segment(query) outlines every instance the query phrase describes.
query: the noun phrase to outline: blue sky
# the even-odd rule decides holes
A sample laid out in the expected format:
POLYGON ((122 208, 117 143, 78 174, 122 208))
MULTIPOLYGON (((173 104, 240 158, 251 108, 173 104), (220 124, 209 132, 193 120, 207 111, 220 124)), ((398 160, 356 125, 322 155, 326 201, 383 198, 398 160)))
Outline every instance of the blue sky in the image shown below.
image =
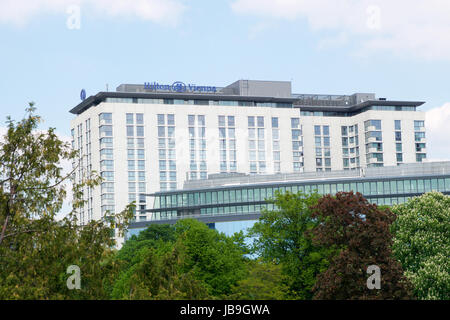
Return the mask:
POLYGON ((239 79, 292 80, 294 93, 307 93, 351 94, 357 92, 374 92, 381 98, 427 101, 422 110, 427 112, 427 122, 430 159, 450 159, 450 150, 447 146, 450 116, 450 88, 448 80, 450 73, 450 3, 446 1, 396 0, 395 4, 386 0, 344 0, 340 2, 329 0, 199 0, 195 1, 171 0, 0 0, 0 119, 3 127, 6 114, 20 120, 28 101, 35 101, 39 113, 45 120, 44 127, 55 127, 61 135, 69 135, 69 126, 72 116, 68 111, 80 101, 79 92, 83 87, 89 96, 105 89, 107 83, 112 91, 121 83, 141 83, 148 81, 171 83, 177 80, 188 83, 223 86, 239 79), (79 28, 72 27, 79 21, 79 28), (78 19, 77 8, 81 11, 78 19))

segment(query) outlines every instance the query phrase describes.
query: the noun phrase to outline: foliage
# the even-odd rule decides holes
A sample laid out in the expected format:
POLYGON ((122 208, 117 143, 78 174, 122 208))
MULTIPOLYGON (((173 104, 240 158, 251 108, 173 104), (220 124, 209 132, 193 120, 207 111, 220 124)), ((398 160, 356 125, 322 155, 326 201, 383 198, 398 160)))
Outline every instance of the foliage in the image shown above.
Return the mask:
POLYGON ((360 193, 347 192, 338 192, 335 197, 327 195, 320 199, 314 210, 313 216, 319 219, 320 223, 313 232, 315 236, 314 241, 322 245, 336 248, 340 251, 331 259, 329 268, 318 276, 314 290, 314 299, 410 299, 410 284, 404 276, 400 263, 393 259, 391 250, 392 238, 389 229, 391 224, 395 219, 395 215, 387 209, 381 210, 375 205, 368 202, 360 193), (367 284, 367 268, 372 265, 377 265, 381 270, 381 289, 368 289, 367 284))
POLYGON ((257 237, 253 243, 253 252, 259 254, 264 261, 273 261, 282 266, 283 273, 288 279, 290 297, 300 299, 312 299, 312 291, 317 275, 328 267, 327 257, 331 254, 332 250, 313 244, 312 240, 307 231, 311 230, 317 225, 317 221, 311 217, 312 212, 311 207, 316 204, 319 198, 317 194, 306 195, 300 192, 296 194, 288 192, 283 194, 275 193, 275 199, 270 201, 279 209, 273 210, 263 210, 259 221, 251 228, 249 235, 257 237))
POLYGON ((0 223, 1 227, 0 242, 0 299, 90 299, 107 297, 105 290, 111 282, 117 265, 112 261, 114 240, 110 235, 116 228, 122 232, 133 212, 129 207, 123 212, 99 221, 94 221, 82 227, 78 224, 76 218, 77 209, 84 205, 81 189, 98 185, 100 178, 94 174, 86 176, 82 184, 74 185, 73 211, 61 221, 56 221, 56 214, 61 208, 66 194, 65 185, 72 173, 64 176, 62 172, 61 161, 75 159, 77 153, 70 149, 69 145, 59 140, 52 128, 45 132, 37 132, 37 127, 41 120, 35 113, 32 103, 27 111, 27 117, 17 123, 8 118, 8 130, 0 145, 0 223), (82 290, 67 290, 66 281, 69 276, 66 271, 70 265, 78 265, 81 270, 81 279, 82 290))
POLYGON ((437 192, 431 192, 418 197, 412 198, 408 202, 394 207, 393 211, 398 217, 391 229, 395 236, 393 246, 393 250, 396 257, 401 263, 407 277, 413 283, 415 296, 420 299, 433 299, 450 300, 450 197, 437 192))
POLYGON ((200 299, 205 299, 209 298, 207 290, 202 282, 195 279, 192 272, 181 272, 185 257, 185 253, 183 249, 178 247, 172 247, 168 252, 161 252, 154 248, 144 247, 134 253, 136 253, 132 266, 124 271, 115 283, 111 296, 114 299, 169 299, 173 300, 180 299, 187 299, 191 300, 200 299))
POLYGON ((243 237, 241 233, 230 237, 208 228, 205 224, 195 220, 185 219, 178 222, 173 226, 153 225, 139 235, 128 240, 117 254, 117 258, 121 263, 125 263, 120 276, 115 285, 112 294, 112 298, 126 298, 159 299, 161 295, 160 290, 164 292, 163 296, 175 299, 198 299, 206 297, 222 297, 231 293, 231 287, 245 276, 246 268, 244 253, 243 237), (170 272, 162 273, 158 272, 152 273, 151 268, 145 272, 142 266, 163 265, 173 260, 176 264, 170 272), (142 294, 147 289, 148 294, 142 294), (172 291, 166 288, 171 287, 172 291))
POLYGON ((248 262, 247 271, 245 278, 237 282, 237 283, 232 290, 232 294, 228 297, 229 299, 244 300, 280 300, 287 299, 287 293, 289 289, 285 275, 283 275, 281 266, 271 262, 267 262, 256 260, 252 260, 248 262))

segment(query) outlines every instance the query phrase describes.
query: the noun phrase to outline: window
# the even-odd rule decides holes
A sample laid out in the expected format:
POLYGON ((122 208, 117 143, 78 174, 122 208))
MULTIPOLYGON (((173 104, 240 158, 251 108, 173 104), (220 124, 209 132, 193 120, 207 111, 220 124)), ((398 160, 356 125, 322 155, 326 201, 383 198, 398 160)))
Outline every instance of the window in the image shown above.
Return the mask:
POLYGON ((279 138, 279 130, 277 129, 273 129, 272 132, 272 137, 274 140, 278 140, 279 138))
POLYGON ((258 131, 258 139, 264 139, 264 129, 259 128, 258 131))
POLYGON ((133 118, 133 114, 131 113, 127 113, 126 116, 126 124, 133 124, 134 122, 133 118))
POLYGON ((158 126, 158 137, 165 137, 165 127, 161 126, 158 126))
POLYGON ((425 139, 425 132, 415 132, 415 141, 420 141, 421 139, 425 139))
POLYGON ((395 130, 401 130, 401 120, 395 120, 395 130))
POLYGON ((348 138, 342 138, 342 145, 344 146, 348 146, 348 138))
POLYGON ((158 114, 157 117, 158 121, 158 125, 164 125, 165 123, 165 118, 163 114, 158 114))
POLYGON ((315 137, 315 146, 317 147, 321 147, 321 138, 319 137, 315 137))
POLYGON ((99 115, 99 120, 104 123, 107 124, 112 124, 112 113, 102 113, 100 114, 99 115))
POLYGON ((375 130, 381 130, 381 120, 367 120, 369 121, 365 121, 365 128, 367 132, 369 127, 370 126, 371 126, 375 128, 375 130))
POLYGON ((113 146, 113 142, 112 138, 102 138, 101 137, 100 142, 102 149, 103 147, 112 148, 113 146))
POLYGON ((143 114, 139 113, 137 114, 136 115, 136 124, 143 124, 143 114))
POLYGON ((329 126, 323 126, 323 134, 324 136, 328 136, 329 134, 329 126))
POLYGON ((114 135, 112 133, 112 126, 110 125, 103 125, 99 127, 100 136, 110 136, 114 135))
POLYGON ((414 127, 415 131, 420 131, 424 126, 424 121, 420 120, 415 120, 414 123, 414 127))
POLYGON ((277 152, 273 152, 274 160, 275 161, 280 161, 280 153, 278 150, 277 152))
POLYGON ((205 126, 205 116, 203 115, 199 115, 198 118, 198 124, 201 126, 205 126))
POLYGON ((136 129, 136 133, 138 137, 143 137, 144 135, 144 127, 142 126, 137 126, 136 129))
POLYGON ((418 153, 416 155, 416 162, 422 162, 425 158, 426 160, 426 154, 418 153))
POLYGON ((258 127, 264 127, 264 117, 260 116, 259 117, 258 115, 257 120, 258 127))
POLYGON ((276 117, 272 117, 272 128, 278 128, 278 118, 276 117))
POLYGON ((167 117, 167 124, 170 125, 175 125, 175 116, 172 114, 168 114, 167 117))
POLYGON ((219 115, 218 120, 219 127, 224 127, 225 125, 225 116, 220 116, 219 115))
POLYGON ((130 137, 130 136, 134 136, 134 127, 132 126, 127 126, 126 128, 127 132, 127 136, 130 137))
POLYGON ((292 140, 300 140, 301 136, 301 130, 295 129, 296 130, 292 130, 292 140))
POLYGON ((317 125, 313 127, 315 128, 314 129, 315 135, 321 135, 321 127, 317 125))

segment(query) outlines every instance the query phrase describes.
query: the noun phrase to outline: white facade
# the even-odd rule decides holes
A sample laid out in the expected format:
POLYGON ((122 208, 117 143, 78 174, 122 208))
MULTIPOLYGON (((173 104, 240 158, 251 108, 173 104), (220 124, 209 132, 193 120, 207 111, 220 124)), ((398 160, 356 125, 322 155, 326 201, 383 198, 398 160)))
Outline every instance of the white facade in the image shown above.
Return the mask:
POLYGON ((103 102, 93 105, 77 115, 71 123, 74 148, 80 150, 79 168, 76 172, 76 180, 80 180, 85 172, 94 171, 102 174, 105 179, 102 186, 85 192, 88 203, 80 213, 81 224, 93 219, 99 219, 108 210, 118 212, 132 201, 136 201, 137 207, 136 221, 145 220, 147 216, 139 211, 153 205, 145 202, 145 196, 140 199, 139 194, 182 188, 186 179, 205 178, 209 174, 228 172, 251 173, 280 173, 358 169, 368 166, 389 166, 420 161, 425 157, 425 140, 420 132, 424 132, 425 113, 416 111, 387 111, 369 110, 350 116, 305 116, 301 109, 293 107, 224 106, 213 103, 206 105, 180 104, 166 104, 154 98, 150 103, 128 103, 126 99, 106 98, 103 102), (400 127, 396 124, 395 120, 400 120, 400 127))

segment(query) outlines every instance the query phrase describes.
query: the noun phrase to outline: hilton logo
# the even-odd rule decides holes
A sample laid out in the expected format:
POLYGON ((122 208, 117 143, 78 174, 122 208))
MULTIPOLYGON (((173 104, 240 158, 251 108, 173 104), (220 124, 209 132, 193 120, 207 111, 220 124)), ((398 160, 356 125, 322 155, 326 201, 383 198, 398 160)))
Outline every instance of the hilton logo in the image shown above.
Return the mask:
POLYGON ((214 86, 197 86, 193 84, 188 84, 187 86, 184 82, 177 81, 170 85, 164 84, 160 84, 156 82, 151 83, 149 82, 145 82, 144 85, 144 89, 152 90, 176 92, 178 93, 189 92, 214 92, 214 94, 217 90, 218 89, 214 86))

